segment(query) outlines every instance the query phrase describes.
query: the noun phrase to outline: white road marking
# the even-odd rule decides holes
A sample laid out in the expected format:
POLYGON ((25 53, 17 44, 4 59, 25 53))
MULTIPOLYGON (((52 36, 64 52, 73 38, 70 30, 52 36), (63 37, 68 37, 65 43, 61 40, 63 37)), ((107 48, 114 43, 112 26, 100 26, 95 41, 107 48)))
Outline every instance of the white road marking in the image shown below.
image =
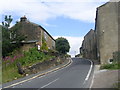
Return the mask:
POLYGON ((58 80, 60 78, 58 78, 49 83, 41 87, 41 88, 45 88, 46 87, 58 80))
POLYGON ((33 81, 31 80, 27 81, 29 82, 33 81))
POLYGON ((92 86, 93 86, 94 80, 95 75, 93 73, 92 83, 91 81, 90 90, 91 90, 92 86))
POLYGON ((88 73, 85 79, 85 81, 88 80, 89 77, 92 70, 93 64, 93 62, 89 60, 91 63, 91 65, 88 73))
POLYGON ((45 77, 47 75, 42 76, 38 77, 39 78, 45 77))
POLYGON ((14 88, 15 88, 15 86, 11 87, 14 88))

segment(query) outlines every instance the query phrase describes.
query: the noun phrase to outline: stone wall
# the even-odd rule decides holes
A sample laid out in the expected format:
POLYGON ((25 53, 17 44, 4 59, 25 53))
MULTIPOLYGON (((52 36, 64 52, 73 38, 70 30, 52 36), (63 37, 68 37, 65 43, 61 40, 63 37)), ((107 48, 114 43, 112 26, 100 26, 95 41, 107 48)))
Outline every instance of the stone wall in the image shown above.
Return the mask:
POLYGON ((96 15, 95 30, 93 34, 92 32, 94 31, 89 31, 84 38, 84 39, 81 49, 82 54, 83 52, 83 56, 84 58, 93 59, 97 59, 102 64, 110 63, 109 62, 110 59, 113 59, 113 53, 119 50, 120 52, 120 1, 118 2, 108 2, 105 4, 97 8, 96 15), (91 38, 95 37, 94 38, 94 39, 91 38), (93 41, 90 41, 91 40, 93 41))
POLYGON ((97 46, 98 50, 97 54, 101 62, 101 64, 104 64, 109 62, 107 61, 113 58, 113 52, 118 51, 118 3, 116 2, 109 2, 97 8, 97 18, 96 25, 97 39, 98 43, 97 41, 98 48, 97 46))
POLYGON ((45 38, 46 40, 47 46, 51 49, 55 49, 55 41, 52 37, 44 28, 37 24, 33 23, 29 21, 28 21, 26 17, 25 17, 20 18, 24 20, 22 20, 16 24, 10 29, 12 29, 16 30, 18 34, 26 36, 26 37, 23 44, 24 44, 22 48, 22 49, 27 50, 29 50, 27 49, 33 47, 33 42, 36 42, 37 46, 39 44, 41 47, 42 45, 42 39, 45 38), (29 42, 29 44, 25 44, 25 42, 29 42))
POLYGON ((118 16, 118 51, 120 51, 120 2, 118 2, 118 13, 119 11, 118 16))
POLYGON ((55 40, 53 40, 44 30, 43 32, 43 36, 46 42, 49 49, 53 49, 54 51, 55 47, 55 40))
POLYGON ((25 43, 27 44, 23 44, 21 47, 21 50, 24 51, 29 51, 30 48, 34 48, 36 45, 36 43, 25 43))
POLYGON ((95 60, 96 58, 96 42, 94 29, 93 31, 92 29, 85 35, 83 43, 82 48, 83 57, 88 59, 95 60))

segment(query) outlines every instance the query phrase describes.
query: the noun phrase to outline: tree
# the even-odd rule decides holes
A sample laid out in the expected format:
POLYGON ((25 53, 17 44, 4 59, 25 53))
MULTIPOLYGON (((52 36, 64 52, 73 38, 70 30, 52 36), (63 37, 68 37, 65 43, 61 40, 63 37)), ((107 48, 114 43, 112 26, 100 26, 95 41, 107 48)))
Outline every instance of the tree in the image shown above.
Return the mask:
POLYGON ((11 15, 7 16, 6 14, 3 22, 2 23, 2 27, 1 25, 2 31, 2 55, 3 57, 9 55, 7 54, 13 51, 13 45, 9 42, 11 42, 10 37, 10 30, 9 32, 10 23, 11 23, 13 19, 12 20, 11 15))
POLYGON ((3 57, 9 55, 7 54, 13 51, 13 47, 12 49, 13 45, 9 42, 11 42, 9 36, 9 32, 6 28, 2 26, 2 55, 3 57))
POLYGON ((16 47, 18 47, 18 49, 21 45, 21 41, 25 40, 26 36, 22 34, 21 34, 18 32, 20 27, 21 27, 21 24, 20 26, 17 22, 14 27, 15 28, 10 28, 9 32, 10 30, 10 38, 11 42, 14 42, 16 47))
POLYGON ((2 21, 2 25, 6 27, 8 29, 10 27, 10 23, 11 23, 13 19, 12 20, 11 15, 7 16, 6 14, 4 19, 6 20, 3 22, 2 21))
POLYGON ((19 48, 21 45, 21 41, 25 39, 25 36, 18 33, 17 34, 17 30, 18 30, 20 26, 17 25, 17 23, 15 28, 8 28, 10 27, 10 23, 11 23, 13 19, 12 20, 11 15, 7 16, 7 14, 4 19, 6 21, 2 22, 2 27, 1 25, 2 29, 2 56, 4 57, 8 55, 10 54, 8 53, 10 53, 17 48, 19 48), (15 42, 14 44, 12 43, 15 42))
POLYGON ((58 38, 56 40, 56 50, 61 53, 63 54, 67 54, 65 53, 69 52, 70 46, 68 40, 62 37, 58 38))

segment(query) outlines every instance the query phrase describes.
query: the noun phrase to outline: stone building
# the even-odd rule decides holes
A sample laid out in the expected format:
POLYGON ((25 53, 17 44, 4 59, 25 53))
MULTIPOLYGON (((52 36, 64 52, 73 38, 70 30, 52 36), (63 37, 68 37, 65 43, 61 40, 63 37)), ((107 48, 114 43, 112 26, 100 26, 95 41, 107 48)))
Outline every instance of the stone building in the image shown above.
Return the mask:
POLYGON ((107 3, 97 8, 96 18, 95 33, 96 31, 97 41, 97 56, 99 61, 100 59, 101 64, 103 64, 108 63, 110 59, 113 59, 113 52, 119 51, 118 50, 118 29, 119 31, 118 27, 120 24, 118 21, 119 19, 118 20, 119 14, 120 12, 118 11, 119 9, 118 10, 120 3, 120 2, 107 2, 107 3))
POLYGON ((24 41, 22 41, 23 46, 22 47, 23 50, 27 50, 32 47, 34 47, 38 45, 40 48, 43 44, 43 39, 47 44, 48 49, 55 49, 55 41, 51 35, 41 26, 37 24, 31 22, 27 20, 27 19, 25 16, 20 18, 20 22, 19 22, 12 27, 11 29, 17 30, 16 31, 17 33, 21 35, 24 35, 26 37, 24 41))
POLYGON ((96 44, 95 31, 91 29, 84 37, 84 39, 82 43, 82 47, 80 49, 81 54, 82 52, 83 57, 88 59, 95 60, 96 60, 96 44))
POLYGON ((82 51, 80 51, 83 55, 84 58, 92 59, 96 59, 100 61, 101 64, 105 64, 110 62, 109 61, 113 59, 113 53, 117 51, 120 51, 120 43, 119 39, 120 31, 120 1, 118 2, 108 2, 105 4, 97 8, 96 14, 95 31, 92 31, 92 30, 86 34, 85 38, 84 36, 84 42, 83 40, 82 47, 79 49, 82 51), (94 40, 91 38, 95 37, 94 40), (89 41, 92 40, 94 41, 89 41), (92 43, 94 44, 91 44, 92 43))

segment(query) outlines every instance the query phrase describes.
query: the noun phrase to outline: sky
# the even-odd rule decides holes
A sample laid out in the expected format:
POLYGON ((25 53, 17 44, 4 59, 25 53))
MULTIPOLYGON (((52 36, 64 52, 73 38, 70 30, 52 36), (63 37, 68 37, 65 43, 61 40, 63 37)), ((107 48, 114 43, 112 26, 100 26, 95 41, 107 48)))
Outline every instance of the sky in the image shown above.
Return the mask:
POLYGON ((11 24, 11 28, 15 23, 16 21, 20 21, 20 17, 24 16, 25 15, 29 21, 33 22, 40 25, 44 28, 52 35, 54 39, 57 39, 59 37, 63 37, 67 39, 69 41, 70 45, 70 50, 69 54, 72 56, 76 55, 74 54, 79 54, 79 48, 80 48, 85 35, 89 32, 90 29, 94 29, 95 25, 96 9, 96 8, 109 1, 110 0, 1 0, 0 5, 0 25, 3 20, 4 20, 4 16, 7 15, 11 15, 13 19, 13 21, 11 24))

